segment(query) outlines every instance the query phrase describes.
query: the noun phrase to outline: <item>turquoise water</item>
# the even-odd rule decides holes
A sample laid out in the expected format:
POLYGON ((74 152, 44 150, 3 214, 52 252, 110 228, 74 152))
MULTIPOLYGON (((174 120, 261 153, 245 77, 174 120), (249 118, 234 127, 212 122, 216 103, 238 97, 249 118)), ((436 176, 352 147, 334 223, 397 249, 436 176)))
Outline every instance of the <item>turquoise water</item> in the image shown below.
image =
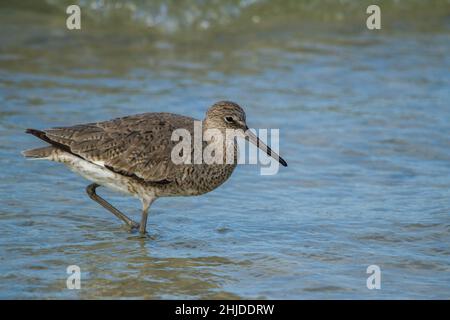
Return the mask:
MULTIPOLYGON (((388 10, 382 31, 371 32, 364 28, 365 6, 352 2, 308 1, 296 2, 235 1, 205 5, 198 1, 187 1, 196 18, 190 20, 170 2, 153 2, 159 11, 137 1, 135 15, 117 15, 116 9, 101 7, 101 1, 79 1, 86 14, 82 31, 67 31, 64 26, 64 6, 49 1, 34 5, 25 1, 22 6, 0 4, 0 298, 82 298, 163 298, 386 299, 450 299, 450 66, 449 1, 433 1, 424 9, 419 2, 381 2, 388 10), (167 111, 202 118, 207 107, 222 98, 236 101, 245 108, 249 125, 256 128, 280 128, 280 152, 290 165, 273 176, 260 176, 258 166, 240 166, 222 187, 202 197, 161 198, 152 205, 148 228, 151 238, 144 240, 127 231, 116 218, 88 198, 83 188, 89 183, 56 163, 23 160, 19 151, 42 144, 23 132, 26 127, 42 128, 103 120, 140 112, 167 111), (82 271, 81 290, 66 289, 66 267, 77 264, 82 271), (366 267, 375 264, 381 268, 381 290, 366 289, 366 267), (162 24, 145 23, 160 16, 162 24), (326 15, 331 6, 338 14, 326 15)), ((139 216, 140 202, 101 189, 99 193, 136 220, 139 216)), ((115 1, 129 7, 131 2, 115 1)))

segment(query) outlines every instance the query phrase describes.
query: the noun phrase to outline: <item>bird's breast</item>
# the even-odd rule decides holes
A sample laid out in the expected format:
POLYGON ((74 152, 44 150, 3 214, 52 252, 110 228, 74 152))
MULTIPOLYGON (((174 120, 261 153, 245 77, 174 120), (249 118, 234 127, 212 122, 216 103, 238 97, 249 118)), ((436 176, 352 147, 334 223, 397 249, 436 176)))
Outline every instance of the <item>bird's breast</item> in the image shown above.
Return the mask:
POLYGON ((215 189, 225 182, 230 177, 236 166, 236 164, 200 164, 196 165, 182 165, 182 169, 180 166, 180 175, 174 179, 171 183, 159 187, 158 196, 179 196, 200 195, 211 191, 215 189))

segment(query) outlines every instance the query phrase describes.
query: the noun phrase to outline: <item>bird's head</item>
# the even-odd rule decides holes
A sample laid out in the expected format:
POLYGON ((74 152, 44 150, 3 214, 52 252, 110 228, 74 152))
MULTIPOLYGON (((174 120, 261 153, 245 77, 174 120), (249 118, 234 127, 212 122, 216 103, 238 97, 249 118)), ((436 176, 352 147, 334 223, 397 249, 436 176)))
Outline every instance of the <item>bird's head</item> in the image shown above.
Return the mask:
POLYGON ((216 103, 207 110, 206 117, 206 121, 209 127, 213 128, 222 129, 233 129, 238 130, 240 129, 245 132, 248 128, 246 122, 246 116, 244 110, 237 104, 233 102, 227 101, 221 101, 216 103))
POLYGON ((236 103, 229 101, 220 101, 211 106, 207 111, 204 122, 207 128, 213 128, 221 130, 232 129, 240 133, 241 137, 249 141, 265 152, 284 166, 287 166, 287 162, 274 152, 252 132, 249 129, 246 122, 246 115, 243 109, 236 103))

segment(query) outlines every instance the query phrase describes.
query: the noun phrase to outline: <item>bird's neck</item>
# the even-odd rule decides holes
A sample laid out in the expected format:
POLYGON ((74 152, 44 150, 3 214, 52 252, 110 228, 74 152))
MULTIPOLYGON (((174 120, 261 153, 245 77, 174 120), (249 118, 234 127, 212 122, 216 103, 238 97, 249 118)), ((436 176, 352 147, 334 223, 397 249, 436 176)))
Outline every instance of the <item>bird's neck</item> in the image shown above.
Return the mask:
POLYGON ((214 124, 209 123, 205 120, 203 123, 203 130, 204 150, 207 153, 213 154, 215 159, 221 159, 222 163, 227 164, 236 164, 238 157, 238 151, 236 139, 232 134, 233 130, 228 130, 222 127, 215 127, 214 124))

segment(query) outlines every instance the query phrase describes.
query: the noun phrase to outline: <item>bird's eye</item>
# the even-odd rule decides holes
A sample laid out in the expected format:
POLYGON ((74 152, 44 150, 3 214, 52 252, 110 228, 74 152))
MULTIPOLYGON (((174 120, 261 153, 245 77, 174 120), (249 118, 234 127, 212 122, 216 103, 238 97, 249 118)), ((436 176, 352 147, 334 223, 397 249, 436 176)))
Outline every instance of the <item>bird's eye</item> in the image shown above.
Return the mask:
POLYGON ((226 122, 231 123, 235 122, 234 121, 234 119, 232 117, 228 116, 224 118, 226 122))

